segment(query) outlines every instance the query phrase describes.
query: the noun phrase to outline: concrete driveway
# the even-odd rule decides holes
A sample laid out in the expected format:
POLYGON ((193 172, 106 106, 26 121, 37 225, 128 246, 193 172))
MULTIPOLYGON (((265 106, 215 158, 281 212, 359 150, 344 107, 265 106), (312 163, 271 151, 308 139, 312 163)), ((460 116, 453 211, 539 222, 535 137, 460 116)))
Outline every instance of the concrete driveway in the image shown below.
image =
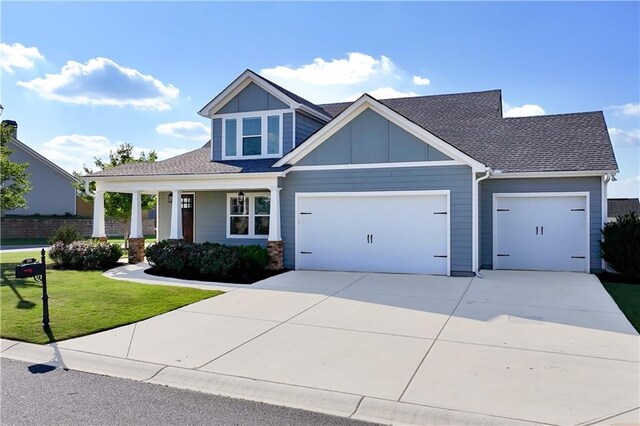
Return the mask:
POLYGON ((484 271, 484 279, 407 275, 297 271, 280 275, 130 326, 59 343, 58 347, 183 368, 368 397, 359 404, 386 404, 392 401, 486 415, 511 423, 516 420, 557 424, 580 424, 600 421, 640 423, 640 338, 595 277, 576 273, 484 271))

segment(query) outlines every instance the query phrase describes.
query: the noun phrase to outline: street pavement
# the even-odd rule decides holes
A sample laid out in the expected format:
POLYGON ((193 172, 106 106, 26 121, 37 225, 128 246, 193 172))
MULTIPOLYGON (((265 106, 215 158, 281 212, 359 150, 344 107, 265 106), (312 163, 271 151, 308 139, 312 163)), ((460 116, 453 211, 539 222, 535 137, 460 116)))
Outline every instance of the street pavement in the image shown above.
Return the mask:
POLYGON ((256 402, 217 396, 130 380, 97 375, 75 371, 65 371, 8 359, 0 359, 1 372, 0 425, 69 425, 73 424, 92 425, 194 425, 198 424, 217 425, 275 425, 364 425, 371 424, 339 417, 256 402))

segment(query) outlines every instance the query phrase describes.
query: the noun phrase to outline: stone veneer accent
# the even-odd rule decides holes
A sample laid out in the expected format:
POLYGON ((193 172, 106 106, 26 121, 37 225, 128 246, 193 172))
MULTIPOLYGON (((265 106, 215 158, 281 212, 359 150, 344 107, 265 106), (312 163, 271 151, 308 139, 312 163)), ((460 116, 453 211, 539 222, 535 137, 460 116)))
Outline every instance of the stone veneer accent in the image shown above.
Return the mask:
POLYGON ((128 241, 129 245, 128 254, 128 260, 130 264, 135 264, 144 261, 144 257, 145 239, 143 238, 129 238, 128 241))
POLYGON ((283 252, 284 248, 283 241, 267 241, 267 249, 269 256, 269 261, 267 269, 272 270, 279 270, 284 268, 284 259, 283 252))

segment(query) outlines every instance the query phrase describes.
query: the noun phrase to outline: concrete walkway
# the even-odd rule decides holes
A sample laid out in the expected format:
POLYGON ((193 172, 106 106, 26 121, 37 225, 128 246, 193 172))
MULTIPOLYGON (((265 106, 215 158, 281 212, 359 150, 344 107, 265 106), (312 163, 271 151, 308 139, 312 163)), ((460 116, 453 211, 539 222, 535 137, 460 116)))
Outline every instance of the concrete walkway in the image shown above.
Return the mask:
MULTIPOLYGON (((640 423, 640 338, 593 275, 564 273, 485 271, 483 279, 384 274, 294 271, 248 286, 229 288, 230 292, 130 326, 45 346, 2 341, 2 356, 178 387, 384 423, 403 424, 597 424, 640 423)), ((139 270, 120 268, 119 278, 147 280, 152 276, 133 277, 139 270)))

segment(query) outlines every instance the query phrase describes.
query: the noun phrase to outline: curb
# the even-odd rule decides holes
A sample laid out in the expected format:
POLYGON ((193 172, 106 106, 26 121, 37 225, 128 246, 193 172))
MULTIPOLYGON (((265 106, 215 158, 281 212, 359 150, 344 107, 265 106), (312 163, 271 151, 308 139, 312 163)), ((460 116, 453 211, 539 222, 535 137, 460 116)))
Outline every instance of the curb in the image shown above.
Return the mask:
POLYGON ((388 425, 531 425, 535 422, 486 415, 442 408, 425 406, 346 393, 271 382, 190 369, 175 367, 60 348, 56 344, 42 345, 0 339, 0 358, 5 358, 96 374, 132 380, 234 398, 248 400, 342 417, 388 425))

